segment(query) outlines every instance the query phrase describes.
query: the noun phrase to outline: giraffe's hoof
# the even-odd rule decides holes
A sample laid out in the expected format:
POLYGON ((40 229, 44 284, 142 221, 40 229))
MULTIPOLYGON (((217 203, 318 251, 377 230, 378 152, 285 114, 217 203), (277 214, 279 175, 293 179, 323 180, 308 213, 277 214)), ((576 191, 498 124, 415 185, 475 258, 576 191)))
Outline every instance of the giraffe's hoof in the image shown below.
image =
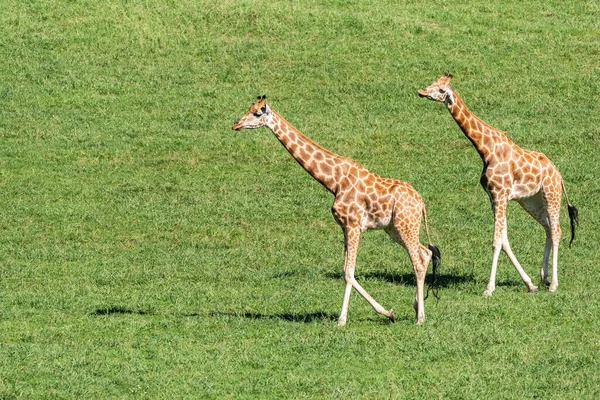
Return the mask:
POLYGON ((557 290, 557 285, 550 285, 549 290, 550 293, 555 293, 557 290))
POLYGON ((393 309, 390 309, 389 315, 389 319, 390 319, 392 323, 395 323, 395 314, 393 309))
POLYGON ((492 290, 487 289, 483 292, 482 296, 487 297, 492 296, 493 292, 492 290))
POLYGON ((531 293, 537 293, 538 289, 538 287, 536 286, 532 286, 528 288, 528 292, 531 293))
POLYGON ((425 318, 423 317, 419 318, 418 317, 416 324, 418 326, 423 324, 425 320, 425 318))
POLYGON ((338 321, 337 325, 338 327, 342 327, 346 325, 346 319, 344 318, 340 318, 338 321))

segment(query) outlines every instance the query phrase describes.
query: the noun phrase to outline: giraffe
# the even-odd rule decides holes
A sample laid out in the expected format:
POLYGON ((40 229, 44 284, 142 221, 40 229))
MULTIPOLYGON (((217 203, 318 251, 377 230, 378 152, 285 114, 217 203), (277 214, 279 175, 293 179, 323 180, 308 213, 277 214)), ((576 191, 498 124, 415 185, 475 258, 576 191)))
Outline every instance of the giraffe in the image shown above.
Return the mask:
POLYGON ((344 275, 346 284, 338 326, 345 326, 347 319, 350 295, 353 288, 369 302, 376 312, 387 317, 395 323, 395 315, 393 309, 387 310, 368 294, 356 280, 354 275, 357 252, 361 233, 367 230, 382 229, 395 241, 407 250, 416 276, 417 288, 413 306, 416 312, 417 324, 421 324, 425 320, 424 299, 424 281, 429 262, 433 257, 433 275, 435 283, 436 271, 440 261, 440 253, 437 247, 433 246, 429 237, 425 205, 420 195, 407 183, 399 180, 381 177, 366 169, 355 161, 335 154, 323 148, 305 136, 266 104, 266 96, 259 96, 242 118, 233 124, 232 129, 268 127, 282 144, 303 168, 336 197, 331 210, 335 220, 343 230, 345 249, 344 275), (420 245, 419 238, 422 215, 425 222, 425 230, 429 246, 420 245))
POLYGON ((536 292, 537 288, 519 263, 512 251, 507 237, 506 209, 508 200, 515 200, 544 228, 546 235, 546 242, 540 275, 542 284, 549 286, 549 292, 556 292, 558 285, 558 247, 562 235, 559 221, 562 193, 564 192, 568 207, 571 229, 570 247, 575 236, 575 226, 578 222, 578 210, 569 202, 563 180, 557 168, 544 154, 523 149, 515 144, 504 132, 494 128, 471 113, 457 93, 449 84, 453 75, 445 73, 426 88, 417 91, 419 96, 444 103, 465 135, 473 144, 483 161, 483 169, 480 182, 490 199, 495 219, 493 245, 493 254, 490 280, 483 295, 490 296, 494 293, 497 264, 500 250, 504 250, 530 292, 536 292), (548 282, 548 267, 550 252, 553 254, 551 283, 548 282))

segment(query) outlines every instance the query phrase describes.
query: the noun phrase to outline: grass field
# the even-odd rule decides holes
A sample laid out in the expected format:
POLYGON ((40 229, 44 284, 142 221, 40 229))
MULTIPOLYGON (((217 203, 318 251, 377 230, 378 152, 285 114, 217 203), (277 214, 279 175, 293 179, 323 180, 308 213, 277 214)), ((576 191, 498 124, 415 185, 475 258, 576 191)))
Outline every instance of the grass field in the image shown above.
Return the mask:
MULTIPOLYGON (((465 2, 269 1, 6 1, 0 14, 0 398, 536 398, 595 399, 600 397, 600 258, 598 254, 600 210, 600 5, 595 1, 465 2), (231 126, 260 94, 267 94, 270 106, 313 140, 338 154, 352 158, 378 174, 409 181, 426 201, 432 240, 443 252, 440 300, 426 300, 427 321, 421 326, 414 325, 414 280, 407 254, 382 232, 364 233, 358 255, 357 278, 380 303, 396 310, 396 324, 376 314, 360 296, 352 294, 347 327, 335 327, 343 294, 343 235, 330 213, 333 197, 301 169, 267 129, 233 132, 231 126), (563 202, 558 292, 529 295, 505 254, 500 257, 497 290, 492 298, 481 297, 489 276, 493 220, 488 198, 478 184, 482 161, 443 106, 417 97, 416 92, 445 71, 454 73, 453 86, 476 115, 508 133, 521 147, 546 153, 562 172, 571 201, 579 208, 581 225, 572 249, 568 249, 568 216, 563 202)), ((525 269, 538 283, 545 238, 542 229, 514 203, 508 209, 510 244, 525 269)))

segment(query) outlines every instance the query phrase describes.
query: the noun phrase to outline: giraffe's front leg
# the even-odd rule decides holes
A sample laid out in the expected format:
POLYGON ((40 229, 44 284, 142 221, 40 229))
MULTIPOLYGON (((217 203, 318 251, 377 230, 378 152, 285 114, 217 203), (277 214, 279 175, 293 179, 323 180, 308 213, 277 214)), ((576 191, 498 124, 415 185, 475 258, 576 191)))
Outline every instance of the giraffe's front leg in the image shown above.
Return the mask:
POLYGON ((495 288, 495 279, 499 254, 500 250, 504 250, 517 271, 526 285, 529 292, 534 293, 538 290, 537 286, 533 285, 531 279, 524 270, 516 258, 512 251, 508 240, 506 218, 506 209, 507 201, 504 197, 500 199, 494 198, 495 229, 493 245, 494 251, 490 281, 486 290, 483 294, 485 296, 491 296, 495 288))
POLYGON ((345 326, 347 321, 347 317, 351 292, 353 284, 355 264, 359 240, 360 240, 360 232, 358 228, 351 229, 343 227, 344 231, 345 251, 345 259, 343 271, 346 283, 341 312, 338 321, 338 326, 345 326))
POLYGON ((528 292, 533 293, 538 292, 538 287, 533 284, 531 279, 522 267, 518 261, 516 257, 512 251, 508 240, 506 227, 505 226, 503 237, 503 246, 502 244, 503 249, 506 253, 524 282, 528 289, 528 292))
POLYGON ((499 256, 501 250, 501 246, 494 243, 493 246, 493 257, 491 271, 490 275, 490 279, 485 291, 483 292, 483 296, 491 296, 495 290, 495 282, 497 269, 497 265, 499 256))
POLYGON ((349 228, 345 230, 346 248, 346 253, 344 269, 344 273, 346 285, 341 313, 338 322, 338 326, 344 326, 347 321, 347 316, 350 296, 352 288, 356 289, 371 305, 377 312, 388 317, 393 322, 395 321, 395 317, 393 309, 387 310, 368 294, 356 280, 354 275, 356 258, 360 234, 360 230, 357 228, 349 228))
POLYGON ((494 196, 490 192, 490 197, 492 201, 492 206, 494 213, 494 227, 493 252, 492 265, 490 275, 490 279, 485 291, 483 292, 483 296, 491 296, 495 290, 495 286, 497 267, 499 255, 502 247, 503 232, 505 228, 506 218, 506 199, 500 199, 494 196))

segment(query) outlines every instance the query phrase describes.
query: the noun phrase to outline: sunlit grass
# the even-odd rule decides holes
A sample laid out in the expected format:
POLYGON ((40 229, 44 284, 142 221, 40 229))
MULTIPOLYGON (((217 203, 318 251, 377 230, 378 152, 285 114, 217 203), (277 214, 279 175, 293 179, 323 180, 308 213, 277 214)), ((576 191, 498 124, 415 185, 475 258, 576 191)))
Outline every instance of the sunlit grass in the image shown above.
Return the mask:
MULTIPOLYGON (((276 2, 11 2, 0 10, 0 325, 0 397, 7 398, 287 398, 597 398, 599 385, 598 262, 600 112, 598 100, 600 10, 594 2, 465 3, 328 1, 276 2), (358 255, 357 278, 380 303, 397 311, 396 325, 376 314, 360 296, 352 295, 347 327, 335 328, 343 294, 343 237, 330 212, 333 197, 298 166, 267 129, 233 132, 231 126, 258 94, 266 94, 270 105, 309 137, 334 152, 352 158, 378 174, 409 181, 425 199, 432 239, 443 252, 441 300, 426 301, 427 323, 414 326, 412 270, 406 252, 381 232, 364 233, 358 255), (493 221, 488 199, 478 184, 482 161, 443 106, 418 98, 415 92, 445 71, 454 73, 453 86, 476 115, 508 133, 522 147, 546 153, 561 170, 571 201, 581 210, 578 237, 569 250, 566 206, 562 211, 564 239, 560 248, 558 293, 529 295, 504 254, 500 259, 497 291, 491 299, 481 297, 489 275, 493 221)), ((514 203, 508 209, 510 245, 529 275, 538 279, 544 244, 544 231, 514 203)))

